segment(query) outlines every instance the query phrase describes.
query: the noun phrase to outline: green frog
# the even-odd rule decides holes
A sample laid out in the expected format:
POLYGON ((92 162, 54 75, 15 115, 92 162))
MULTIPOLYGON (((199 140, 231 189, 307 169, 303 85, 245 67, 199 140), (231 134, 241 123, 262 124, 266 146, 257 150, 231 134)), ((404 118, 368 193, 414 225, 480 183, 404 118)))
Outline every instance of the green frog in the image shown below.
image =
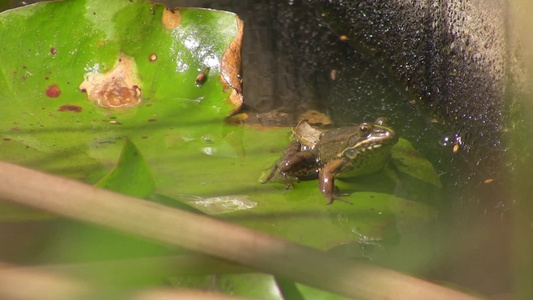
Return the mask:
POLYGON ((319 184, 319 189, 327 199, 327 204, 331 204, 336 199, 340 199, 338 191, 334 183, 335 178, 347 178, 372 173, 381 170, 389 157, 392 146, 397 143, 398 138, 393 129, 388 126, 387 119, 382 117, 371 123, 362 123, 357 126, 347 126, 325 131, 314 128, 305 119, 292 129, 293 141, 287 148, 261 183, 268 183, 278 176, 286 183, 286 189, 290 188, 292 182, 318 174, 319 184))

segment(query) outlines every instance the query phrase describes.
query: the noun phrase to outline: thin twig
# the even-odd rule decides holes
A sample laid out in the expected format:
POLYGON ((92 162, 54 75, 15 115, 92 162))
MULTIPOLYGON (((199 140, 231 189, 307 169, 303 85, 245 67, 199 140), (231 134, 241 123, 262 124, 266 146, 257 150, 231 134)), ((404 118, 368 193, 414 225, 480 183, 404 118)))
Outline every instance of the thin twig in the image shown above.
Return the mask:
POLYGON ((275 274, 287 279, 356 299, 453 299, 460 300, 477 298, 435 284, 394 271, 347 259, 335 257, 318 250, 276 238, 272 236, 208 217, 182 211, 146 201, 100 189, 75 181, 39 172, 7 163, 0 163, 0 199, 36 208, 71 218, 105 226, 161 242, 186 248, 218 257, 268 273, 275 274))

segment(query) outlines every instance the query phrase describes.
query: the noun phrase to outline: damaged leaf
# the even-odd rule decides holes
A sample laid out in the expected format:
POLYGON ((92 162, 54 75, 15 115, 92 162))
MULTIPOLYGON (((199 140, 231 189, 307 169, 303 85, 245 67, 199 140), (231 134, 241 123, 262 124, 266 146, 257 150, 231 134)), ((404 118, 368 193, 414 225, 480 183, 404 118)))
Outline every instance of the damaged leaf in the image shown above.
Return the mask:
POLYGON ((221 66, 222 80, 231 90, 230 100, 235 107, 239 107, 243 104, 242 87, 241 62, 241 49, 243 30, 243 21, 238 20, 237 24, 238 28, 238 33, 232 41, 227 49, 224 53, 222 59, 221 66))
POLYGON ((168 10, 168 9, 163 11, 162 22, 163 25, 168 29, 174 29, 180 25, 181 21, 181 14, 179 10, 168 10))
MULTIPOLYGON (((98 106, 89 110, 97 114, 106 114, 101 108, 114 110, 135 107, 145 103, 180 101, 197 101, 214 116, 222 118, 239 108, 242 103, 242 90, 240 74, 240 48, 242 36, 242 22, 235 14, 213 10, 181 8, 171 10, 162 5, 144 1, 115 0, 104 5, 96 0, 73 0, 69 1, 44 2, 0 13, 0 100, 13 99, 16 103, 22 99, 31 99, 34 104, 45 98, 57 99, 35 109, 46 110, 52 102, 56 109, 66 104, 82 106, 84 113, 87 106, 98 106), (196 83, 197 75, 205 69, 210 69, 210 75, 199 89, 196 83)), ((25 108, 32 111, 32 104, 26 103, 25 108)))
MULTIPOLYGON (((145 153, 144 147, 157 147, 164 149, 194 141, 210 141, 205 136, 214 136, 216 141, 221 141, 223 121, 228 115, 239 108, 241 101, 232 100, 235 96, 243 98, 239 80, 231 79, 228 83, 220 81, 224 75, 238 79, 240 70, 240 41, 242 37, 242 23, 235 14, 216 10, 188 8, 168 9, 163 5, 145 1, 116 0, 107 2, 92 0, 71 0, 38 3, 0 13, 0 99, 2 106, 2 117, 0 121, 0 159, 60 174, 70 175, 94 183, 99 176, 93 174, 93 170, 107 171, 120 152, 122 140, 127 137, 145 153), (47 153, 48 159, 33 159, 47 153)), ((195 147, 199 152, 222 153, 218 146, 195 147)), ((224 148, 225 154, 242 152, 229 146, 224 148)))
POLYGON ((105 74, 102 74, 95 70, 88 73, 80 86, 81 91, 87 93, 88 99, 94 101, 100 106, 106 108, 123 108, 138 105, 142 99, 142 94, 139 85, 140 81, 138 77, 137 67, 133 58, 121 55, 116 66, 105 74))

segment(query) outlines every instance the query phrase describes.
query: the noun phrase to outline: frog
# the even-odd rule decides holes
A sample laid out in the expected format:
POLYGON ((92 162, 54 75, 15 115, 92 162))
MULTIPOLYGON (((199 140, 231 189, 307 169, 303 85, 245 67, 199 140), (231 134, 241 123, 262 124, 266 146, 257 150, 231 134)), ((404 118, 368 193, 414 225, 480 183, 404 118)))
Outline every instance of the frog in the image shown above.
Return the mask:
POLYGON ((327 205, 331 204, 336 200, 344 201, 335 184, 335 178, 350 178, 376 172, 382 169, 390 157, 391 148, 398 142, 398 137, 393 129, 388 124, 387 118, 381 117, 372 122, 364 122, 358 125, 345 126, 327 130, 316 129, 306 120, 300 121, 292 130, 292 141, 264 178, 261 183, 273 182, 275 178, 281 178, 285 183, 286 190, 291 187, 293 181, 298 182, 303 179, 318 177, 320 191, 327 199, 327 205))

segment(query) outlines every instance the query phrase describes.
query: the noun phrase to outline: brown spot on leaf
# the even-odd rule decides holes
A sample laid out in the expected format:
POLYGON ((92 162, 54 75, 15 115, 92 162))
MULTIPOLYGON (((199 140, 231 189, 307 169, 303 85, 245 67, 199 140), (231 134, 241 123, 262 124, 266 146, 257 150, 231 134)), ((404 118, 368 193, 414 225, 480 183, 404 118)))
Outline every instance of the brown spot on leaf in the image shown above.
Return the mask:
POLYGON ((126 56, 122 54, 117 65, 111 70, 104 74, 96 72, 92 72, 86 75, 85 79, 79 87, 82 92, 86 92, 89 99, 95 101, 99 106, 107 108, 122 108, 135 106, 141 103, 142 95, 139 85, 138 73, 134 59, 126 56))
POLYGON ((61 106, 58 108, 58 111, 66 111, 71 112, 78 113, 82 111, 82 107, 77 105, 70 104, 66 104, 61 106))
POLYGON ((181 15, 180 11, 176 9, 172 10, 165 9, 163 12, 162 17, 162 25, 168 29, 173 29, 179 26, 181 22, 181 15))
POLYGON ((47 96, 53 98, 59 97, 61 93, 61 91, 58 85, 56 84, 52 84, 47 88, 46 93, 47 96))
POLYGON ((50 52, 53 56, 54 55, 57 53, 57 49, 53 47, 50 48, 50 52))
POLYGON ((226 86, 231 88, 230 100, 234 107, 234 111, 237 111, 241 106, 243 102, 242 87, 241 64, 241 49, 243 33, 243 22, 237 16, 237 34, 224 53, 222 57, 221 68, 221 80, 226 86))
POLYGON ((157 59, 157 55, 155 53, 151 53, 149 56, 149 61, 152 62, 156 61, 157 59))
POLYGON ((154 122, 157 120, 155 119, 148 119, 148 122, 154 122))
POLYGON ((11 141, 11 139, 9 138, 3 138, 4 141, 11 141))
POLYGON ((197 85, 202 85, 207 80, 207 76, 210 70, 210 68, 208 67, 198 74, 195 81, 197 85))

